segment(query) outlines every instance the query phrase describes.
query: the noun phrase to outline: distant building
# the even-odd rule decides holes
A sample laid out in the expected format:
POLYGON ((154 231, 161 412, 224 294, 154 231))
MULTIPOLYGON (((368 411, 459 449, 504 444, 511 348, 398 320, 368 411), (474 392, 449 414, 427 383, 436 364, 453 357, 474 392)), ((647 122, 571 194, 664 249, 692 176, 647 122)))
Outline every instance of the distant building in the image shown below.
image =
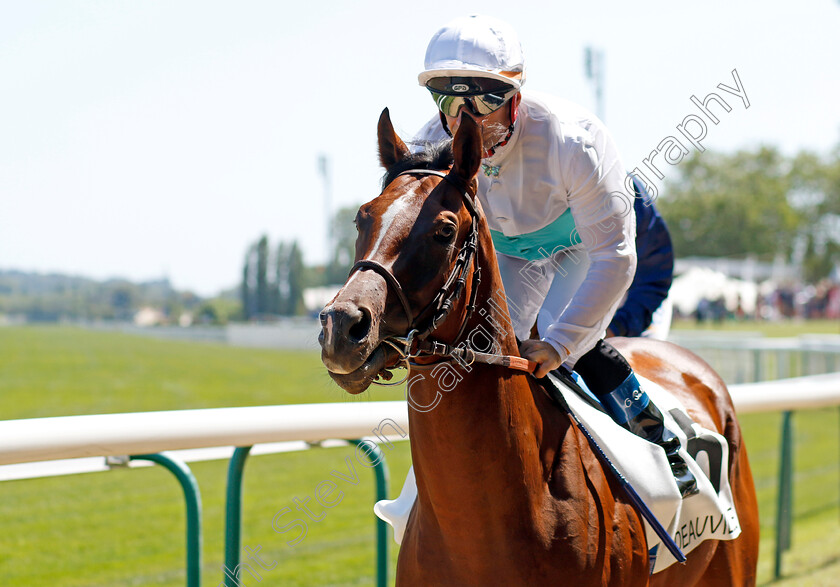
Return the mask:
POLYGON ((324 307, 333 298, 343 286, 343 284, 327 286, 306 288, 303 292, 303 299, 305 308, 308 314, 318 314, 324 307))
POLYGON ((145 327, 160 325, 166 321, 166 316, 161 310, 151 307, 143 307, 133 315, 133 322, 136 326, 145 327))

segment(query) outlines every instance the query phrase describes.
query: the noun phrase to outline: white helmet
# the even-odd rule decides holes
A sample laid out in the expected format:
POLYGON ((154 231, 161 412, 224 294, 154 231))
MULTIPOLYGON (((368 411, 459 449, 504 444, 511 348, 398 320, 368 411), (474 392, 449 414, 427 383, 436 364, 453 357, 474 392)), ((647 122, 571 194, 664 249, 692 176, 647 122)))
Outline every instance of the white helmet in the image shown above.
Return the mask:
POLYGON ((458 18, 448 23, 435 33, 428 46, 425 57, 425 70, 418 75, 419 84, 425 86, 429 80, 439 77, 479 77, 499 80, 519 89, 525 80, 525 65, 523 52, 517 34, 510 25, 496 18, 479 15, 472 15, 458 18))

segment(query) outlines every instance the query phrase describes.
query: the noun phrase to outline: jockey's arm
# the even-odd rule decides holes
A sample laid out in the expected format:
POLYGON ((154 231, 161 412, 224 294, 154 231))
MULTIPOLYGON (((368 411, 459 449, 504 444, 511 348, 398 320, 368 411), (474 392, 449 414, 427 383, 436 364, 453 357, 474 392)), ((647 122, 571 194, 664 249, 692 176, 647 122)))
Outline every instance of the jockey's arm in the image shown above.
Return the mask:
POLYGON ((626 172, 610 136, 603 128, 592 134, 591 143, 580 142, 570 146, 560 164, 568 190, 568 201, 581 241, 581 248, 587 252, 590 264, 585 278, 566 308, 543 334, 542 341, 551 345, 557 354, 541 365, 540 372, 555 368, 570 358, 574 360, 592 347, 602 337, 611 318, 633 278, 636 266, 635 233, 635 218, 632 194, 628 194, 624 183, 626 172))

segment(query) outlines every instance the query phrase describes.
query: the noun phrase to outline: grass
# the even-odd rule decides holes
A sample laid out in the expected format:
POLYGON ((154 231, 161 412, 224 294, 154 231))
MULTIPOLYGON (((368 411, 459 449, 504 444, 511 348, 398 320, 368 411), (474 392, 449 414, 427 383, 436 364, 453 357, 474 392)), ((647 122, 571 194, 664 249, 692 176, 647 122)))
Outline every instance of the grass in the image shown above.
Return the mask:
POLYGON ((732 320, 719 323, 704 322, 698 325, 695 320, 682 319, 673 321, 671 330, 684 335, 686 331, 697 332, 722 332, 727 333, 748 332, 768 337, 794 337, 804 335, 840 335, 840 321, 825 319, 804 321, 796 319, 770 322, 766 321, 736 321, 732 320))
POLYGON ((0 381, 0 419, 11 419, 65 415, 301 403, 348 401, 348 396, 330 381, 317 355, 311 352, 286 352, 228 347, 223 345, 147 339, 116 333, 103 333, 70 328, 29 327, 0 329, 0 365, 3 375, 0 381))
MULTIPOLYGON (((0 420, 73 414, 276 404, 399 399, 403 391, 378 388, 359 397, 347 396, 328 380, 316 353, 242 349, 210 344, 164 341, 61 327, 0 328, 0 420)), ((4 585, 28 586, 184 585, 184 513, 180 489, 170 474, 157 467, 0 483, 0 574, 4 585)), ((258 552, 266 568, 255 568, 260 580, 246 573, 243 582, 248 585, 333 586, 371 585, 374 581, 373 473, 361 465, 350 446, 249 458, 245 474, 243 544, 258 552), (306 536, 295 546, 286 545, 298 535, 300 526, 277 532, 271 527, 274 516, 289 507, 278 528, 299 517, 294 499, 307 504, 319 521, 307 520, 306 536), (334 480, 336 507, 326 509, 315 502, 315 487, 327 480, 334 480), (342 471, 349 481, 330 475, 342 471), (348 457, 356 475, 348 471, 348 457)), ((796 452, 795 519, 792 551, 785 553, 783 585, 834 585, 840 573, 840 499, 838 495, 838 410, 802 411, 795 414, 796 452)), ((772 578, 780 414, 754 414, 741 419, 759 494, 762 535, 759 582, 766 585, 772 578)), ((222 579, 226 461, 191 464, 202 492, 204 533, 203 585, 216 586, 222 579)), ((393 492, 399 489, 410 462, 407 442, 386 450, 393 492)), ((397 549, 394 544, 390 555, 394 563, 397 549)))

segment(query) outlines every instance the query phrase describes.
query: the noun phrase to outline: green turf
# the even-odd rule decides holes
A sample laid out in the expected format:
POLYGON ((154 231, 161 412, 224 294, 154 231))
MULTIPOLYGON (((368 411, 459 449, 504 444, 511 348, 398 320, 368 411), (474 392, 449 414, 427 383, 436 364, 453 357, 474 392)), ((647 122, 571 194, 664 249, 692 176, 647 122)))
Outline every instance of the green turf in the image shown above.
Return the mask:
POLYGON ((684 334, 689 331, 710 333, 717 332, 731 333, 744 332, 749 332, 768 337, 792 337, 813 334, 823 335, 828 334, 840 335, 840 321, 825 319, 804 321, 806 320, 793 319, 781 321, 742 321, 730 320, 719 323, 706 322, 699 324, 692 320, 680 319, 673 322, 672 329, 675 333, 684 334))
MULTIPOLYGON (((374 401, 400 398, 402 390, 378 388, 359 397, 349 397, 329 381, 316 354, 233 348, 219 345, 165 341, 58 327, 0 328, 0 419, 91 413, 336 401, 374 401)), ((184 585, 184 513, 180 490, 173 476, 157 467, 0 483, 0 577, 3 585, 46 586, 184 585)), ((245 472, 243 545, 259 550, 267 568, 257 569, 260 580, 245 573, 246 585, 341 586, 374 584, 374 522, 370 509, 374 491, 373 472, 363 467, 350 447, 251 457, 245 472), (342 492, 340 503, 327 510, 311 499, 309 504, 318 522, 309 520, 305 538, 294 547, 286 544, 298 534, 296 528, 280 533, 272 528, 272 518, 285 507, 296 513, 283 516, 283 524, 298 516, 293 499, 305 500, 322 481, 335 481, 335 498, 342 492), (359 480, 354 484, 331 475, 332 470, 348 474, 348 457, 359 480)), ((798 412, 793 419, 797 442, 793 550, 785 555, 785 580, 780 585, 833 585, 840 574, 840 476, 838 472, 838 409, 798 412)), ((759 497, 762 532, 760 579, 763 585, 772 577, 780 415, 759 413, 742 419, 759 497)), ((216 586, 222 580, 225 461, 191 464, 202 491, 204 532, 204 586, 216 586)), ((385 449, 394 491, 399 489, 409 464, 408 443, 385 449)))
POLYGON ((268 350, 237 348, 216 344, 158 340, 121 334, 97 332, 71 328, 31 327, 27 328, 0 328, 0 365, 3 375, 0 379, 0 419, 10 419, 64 415, 280 404, 348 401, 348 396, 330 381, 317 355, 311 352, 280 352, 268 350))

